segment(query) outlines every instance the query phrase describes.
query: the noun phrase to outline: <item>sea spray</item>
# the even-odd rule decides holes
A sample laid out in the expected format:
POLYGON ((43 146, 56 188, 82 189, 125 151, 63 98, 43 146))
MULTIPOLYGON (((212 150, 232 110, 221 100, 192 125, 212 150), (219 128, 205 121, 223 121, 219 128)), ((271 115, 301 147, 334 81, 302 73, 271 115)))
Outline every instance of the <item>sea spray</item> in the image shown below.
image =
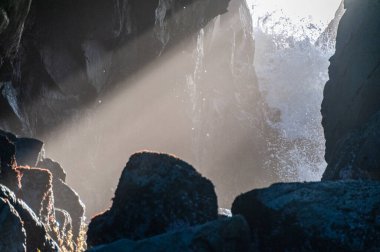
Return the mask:
MULTIPOLYGON (((316 46, 316 41, 324 33, 327 23, 314 21, 310 16, 293 18, 286 15, 284 9, 273 9, 263 13, 258 7, 257 14, 253 6, 253 20, 256 49, 255 56, 255 67, 259 82, 260 89, 270 107, 278 109, 281 113, 280 120, 271 125, 279 130, 281 139, 272 145, 275 154, 282 164, 275 168, 282 181, 302 181, 319 180, 326 166, 324 159, 324 138, 321 123, 320 105, 323 97, 323 88, 328 78, 329 58, 334 54, 334 48, 320 43, 316 46)), ((254 5, 259 6, 262 1, 255 1, 254 5)))

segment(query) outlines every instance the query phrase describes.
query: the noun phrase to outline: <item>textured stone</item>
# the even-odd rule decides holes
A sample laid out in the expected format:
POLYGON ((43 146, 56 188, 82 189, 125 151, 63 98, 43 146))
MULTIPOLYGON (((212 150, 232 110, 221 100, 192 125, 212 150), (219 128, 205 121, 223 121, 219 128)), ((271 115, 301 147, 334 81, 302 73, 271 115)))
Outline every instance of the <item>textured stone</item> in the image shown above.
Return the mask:
POLYGON ((358 179, 373 180, 380 180, 380 112, 377 112, 366 125, 357 130, 353 131, 340 141, 337 146, 335 154, 333 155, 327 168, 323 175, 322 180, 358 179))
POLYGON ((245 217, 252 231, 252 240, 257 246, 258 251, 376 251, 380 246, 380 242, 378 238, 380 234, 380 182, 346 181, 338 182, 324 182, 277 184, 265 189, 257 189, 241 195, 233 202, 232 213, 241 215, 245 217))
MULTIPOLYGON (((0 65, 0 72, 4 73, 2 79, 8 82, 12 92, 4 96, 3 102, 7 107, 7 113, 1 116, 0 126, 34 136, 44 135, 50 129, 63 123, 81 108, 97 102, 98 94, 114 88, 116 84, 130 76, 167 50, 201 29, 213 18, 222 13, 226 12, 229 0, 199 0, 183 1, 161 0, 112 0, 108 1, 98 0, 35 1, 27 0, 19 0, 15 1, 5 0, 5 3, 0 5, 0 19, 9 20, 9 24, 5 21, 1 22, 0 50, 4 49, 7 56, 11 51, 14 55, 7 64, 0 65), (128 50, 122 49, 128 44, 128 50)), ((4 54, 0 52, 0 61, 4 54)))
POLYGON ((249 228, 243 217, 236 216, 231 218, 210 222, 203 225, 193 227, 186 229, 157 236, 135 242, 130 240, 123 239, 106 245, 101 245, 89 250, 89 252, 133 252, 158 251, 185 252, 199 251, 206 252, 242 252, 249 251, 249 237, 250 235, 249 228))
POLYGON ((1 70, 2 63, 13 58, 17 52, 21 38, 24 27, 24 22, 29 12, 29 8, 32 0, 4 0, 0 2, 0 68, 1 70))
POLYGON ((329 81, 325 84, 324 97, 321 110, 323 118, 322 122, 326 140, 326 152, 325 157, 328 165, 323 179, 359 179, 378 179, 380 166, 376 163, 378 159, 375 155, 380 137, 377 133, 376 127, 380 127, 379 122, 374 115, 380 111, 380 63, 380 2, 372 0, 355 1, 345 0, 346 11, 341 20, 338 30, 335 55, 330 59, 331 63, 329 70, 329 81), (374 133, 369 131, 375 129, 374 133))
POLYGON ((64 170, 60 164, 48 158, 47 158, 40 161, 37 166, 42 168, 47 169, 52 173, 53 177, 52 181, 54 196, 54 207, 59 209, 61 211, 67 212, 70 216, 70 224, 73 235, 74 240, 78 238, 85 216, 84 218, 85 207, 78 194, 69 186, 65 182, 66 178, 66 174, 64 170))
POLYGON ((58 162, 56 162, 53 160, 49 158, 43 158, 43 159, 39 161, 36 167, 47 169, 52 173, 54 179, 59 179, 63 181, 64 183, 66 180, 66 173, 65 171, 58 162))
POLYGON ((217 219, 218 215, 217 200, 213 184, 207 179, 203 177, 191 166, 185 162, 172 156, 165 154, 143 152, 134 154, 129 160, 122 174, 110 209, 92 219, 87 232, 87 242, 89 247, 105 243, 109 243, 124 238, 136 240, 145 238, 188 226, 200 224, 217 219))
POLYGON ((24 167, 18 167, 17 170, 19 172, 21 179, 21 193, 20 197, 37 215, 41 221, 47 225, 49 225, 51 220, 54 216, 54 199, 52 181, 52 174, 48 170, 44 169, 24 167))
POLYGON ((15 252, 26 251, 26 236, 25 231, 23 227, 22 221, 19 216, 17 212, 13 207, 7 200, 0 197, 0 251, 10 251, 15 252))
POLYGON ((57 244, 51 238, 47 232, 43 223, 39 221, 38 217, 35 214, 24 202, 16 198, 16 196, 9 189, 2 185, 0 185, 0 198, 5 199, 15 210, 20 218, 22 222, 22 227, 24 228, 26 235, 26 247, 27 251, 42 251, 51 252, 59 250, 57 244))

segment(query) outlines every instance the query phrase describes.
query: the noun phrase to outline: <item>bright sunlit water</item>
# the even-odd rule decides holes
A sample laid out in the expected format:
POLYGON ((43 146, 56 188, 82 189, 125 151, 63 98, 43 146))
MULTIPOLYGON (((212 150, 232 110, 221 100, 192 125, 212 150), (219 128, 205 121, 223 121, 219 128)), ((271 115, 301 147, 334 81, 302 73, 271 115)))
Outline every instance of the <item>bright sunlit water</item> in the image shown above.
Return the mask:
POLYGON ((267 15, 268 14, 273 14, 277 16, 277 20, 281 16, 282 18, 286 17, 290 19, 292 23, 299 26, 303 25, 305 20, 309 20, 312 24, 316 25, 325 26, 334 18, 334 15, 338 7, 342 0, 247 0, 248 5, 254 10, 253 18, 254 20, 267 15))
POLYGON ((323 32, 334 17, 341 1, 337 0, 278 0, 274 1, 262 0, 247 0, 251 9, 254 27, 254 35, 256 43, 255 66, 259 81, 260 88, 265 97, 266 102, 272 107, 278 109, 281 113, 281 120, 273 126, 279 129, 284 140, 293 142, 289 147, 275 146, 278 157, 284 162, 279 172, 283 181, 291 181, 298 180, 302 181, 319 180, 326 166, 324 159, 324 138, 321 123, 320 105, 323 98, 323 88, 328 78, 329 58, 334 54, 334 48, 317 46, 314 43, 323 32))

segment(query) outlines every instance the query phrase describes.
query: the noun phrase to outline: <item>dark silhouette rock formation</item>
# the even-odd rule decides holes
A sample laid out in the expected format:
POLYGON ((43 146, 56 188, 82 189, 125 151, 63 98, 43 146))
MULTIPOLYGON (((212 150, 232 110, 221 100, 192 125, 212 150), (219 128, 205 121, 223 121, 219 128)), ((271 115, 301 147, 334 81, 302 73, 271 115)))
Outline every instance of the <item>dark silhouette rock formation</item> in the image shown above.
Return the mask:
POLYGON ((326 159, 328 166, 323 176, 323 180, 352 179, 380 179, 380 167, 379 163, 380 151, 380 136, 378 132, 379 125, 378 114, 380 110, 380 88, 378 84, 380 80, 380 18, 379 14, 380 8, 380 2, 371 0, 358 1, 346 0, 344 5, 346 10, 339 25, 336 44, 336 54, 330 59, 331 63, 329 70, 330 79, 325 86, 324 95, 322 106, 323 123, 326 141, 326 159))
POLYGON ((380 197, 378 197, 380 190, 380 183, 374 182, 348 181, 350 182, 339 181, 341 182, 319 182, 309 183, 275 184, 268 188, 254 190, 237 197, 232 206, 232 213, 241 215, 245 217, 251 229, 252 235, 252 241, 258 251, 376 251, 380 245, 379 237, 380 233, 380 197))
POLYGON ((10 203, 1 197, 0 198, 0 251, 13 251, 17 252, 26 251, 26 236, 21 219, 17 212, 10 203))
POLYGON ((134 154, 128 162, 122 174, 110 209, 92 219, 87 232, 87 243, 89 247, 112 242, 123 238, 137 240, 185 227, 200 224, 217 219, 218 215, 217 200, 213 184, 207 179, 201 176, 192 166, 181 160, 165 154, 143 152, 134 154))
POLYGON ((78 238, 82 225, 84 221, 84 213, 85 207, 81 200, 79 196, 71 187, 66 184, 66 173, 60 164, 48 158, 45 158, 38 162, 37 166, 48 170, 52 173, 52 184, 54 191, 54 208, 58 209, 59 213, 68 213, 69 217, 59 223, 62 224, 68 222, 72 229, 73 235, 75 239, 78 238))
POLYGON ((244 252, 249 251, 249 237, 250 235, 249 228, 245 220, 240 216, 236 216, 234 217, 215 221, 174 232, 172 232, 138 241, 135 241, 123 239, 112 243, 95 247, 88 252, 131 252, 160 251, 175 251, 188 252, 195 251, 210 252, 214 251, 223 252, 244 252))
MULTIPOLYGON (((76 192, 72 189, 64 182, 65 176, 65 172, 59 164, 49 159, 43 159, 43 143, 35 139, 19 138, 12 134, 0 131, 0 151, 1 163, 0 184, 7 186, 16 193, 18 198, 23 200, 28 206, 28 211, 32 212, 35 219, 47 228, 50 235, 57 240, 62 239, 69 236, 70 231, 74 245, 78 238, 84 221, 84 206, 76 192), (17 166, 19 159, 27 165, 35 166, 39 159, 38 165, 44 169, 27 166, 17 166), (60 218, 61 223, 57 222, 55 215, 57 211, 60 218)), ((28 232, 32 232, 35 227, 31 226, 28 232)), ((24 215, 20 214, 21 218, 24 215)))
MULTIPOLYGON (((9 189, 4 186, 0 185, 0 205, 1 201, 9 203, 5 207, 9 209, 11 205, 11 207, 19 218, 21 222, 21 226, 14 222, 15 226, 12 228, 5 226, 1 225, 0 229, 6 233, 16 228, 21 230, 17 232, 25 232, 26 237, 26 241, 24 244, 26 248, 26 251, 44 251, 48 252, 53 251, 59 251, 57 244, 51 239, 44 225, 38 218, 30 208, 22 201, 16 198, 16 196, 9 189)), ((21 238, 20 237, 14 236, 13 239, 21 238)), ((5 249, 0 251, 14 251, 5 249)), ((6 238, 2 235, 1 236, 2 238, 6 238)), ((11 245, 11 243, 6 245, 11 245)))
POLYGON ((52 183, 52 174, 48 170, 36 168, 22 167, 18 167, 16 168, 19 173, 21 178, 20 180, 21 194, 20 196, 23 200, 37 215, 41 221, 47 225, 49 225, 51 220, 54 216, 54 199, 52 183))

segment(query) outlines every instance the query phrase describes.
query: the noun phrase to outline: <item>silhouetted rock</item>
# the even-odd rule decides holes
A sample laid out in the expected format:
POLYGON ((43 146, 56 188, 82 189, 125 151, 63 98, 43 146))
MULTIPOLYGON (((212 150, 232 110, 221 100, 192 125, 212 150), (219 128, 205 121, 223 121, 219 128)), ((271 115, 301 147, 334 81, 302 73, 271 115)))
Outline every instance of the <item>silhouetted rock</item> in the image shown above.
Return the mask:
POLYGON ((60 164, 48 158, 47 158, 40 161, 37 166, 41 168, 48 169, 53 175, 53 179, 54 203, 54 207, 65 211, 70 214, 70 226, 72 226, 72 230, 74 239, 78 238, 81 227, 84 221, 84 215, 85 207, 77 193, 69 186, 65 182, 66 178, 66 174, 64 170, 60 164))
POLYGON ((346 11, 341 20, 338 31, 336 45, 336 53, 330 60, 329 75, 330 79, 325 86, 322 108, 323 124, 326 141, 326 152, 325 157, 328 165, 323 180, 349 179, 380 179, 379 157, 378 152, 380 137, 378 130, 380 121, 377 115, 380 111, 380 62, 380 5, 379 1, 368 0, 358 1, 346 0, 344 4, 346 11))
POLYGON ((26 251, 26 236, 25 231, 23 227, 22 221, 16 210, 13 207, 6 199, 0 197, 0 251, 13 251, 15 252, 26 251))
POLYGON ((36 167, 47 169, 52 173, 54 181, 55 180, 62 180, 64 183, 66 180, 66 173, 59 163, 52 160, 53 159, 47 158, 43 158, 37 163, 36 167))
POLYGON ((17 138, 17 141, 15 142, 16 152, 16 157, 17 163, 19 166, 23 166, 28 165, 32 167, 35 167, 37 163, 40 159, 42 156, 43 146, 43 142, 36 139, 30 138, 17 138))
POLYGON ((69 186, 64 182, 59 179, 57 180, 53 180, 54 196, 54 207, 65 210, 69 213, 72 221, 72 230, 74 241, 78 238, 79 234, 85 219, 84 212, 85 214, 85 207, 78 194, 69 186))
MULTIPOLYGON (((0 186, 0 198, 5 199, 17 212, 22 222, 22 227, 24 228, 26 235, 26 247, 27 251, 44 251, 48 252, 53 251, 59 251, 57 244, 52 240, 47 232, 43 223, 39 221, 38 217, 34 213, 24 202, 17 199, 13 193, 7 188, 1 185, 0 186)), ((10 250, 3 250, 6 251, 12 251, 10 250)))
POLYGON ((20 187, 19 180, 20 178, 18 173, 16 170, 15 147, 13 143, 9 141, 8 137, 0 134, 0 183, 5 185, 11 189, 13 191, 17 193, 19 191, 20 187))
POLYGON ((20 196, 23 200, 37 215, 41 221, 47 225, 49 225, 51 220, 54 216, 54 199, 52 181, 52 174, 48 170, 44 169, 23 167, 18 167, 17 170, 19 172, 21 179, 20 181, 21 185, 21 194, 20 196))
POLYGON ((43 158, 43 143, 37 139, 19 138, 9 132, 0 131, 0 153, 2 161, 0 179, 0 183, 8 187, 31 208, 38 217, 41 222, 49 228, 49 232, 55 239, 68 237, 70 231, 72 234, 72 238, 75 242, 79 236, 80 231, 84 222, 84 206, 76 192, 72 189, 64 182, 66 174, 59 164, 47 158, 43 158), (55 219, 56 207, 58 213, 64 212, 72 216, 65 219, 71 222, 63 227, 57 225, 68 222, 57 223, 55 219), (38 165, 42 168, 30 168, 39 160, 38 165), (29 166, 16 166, 20 162, 29 166), (56 229, 62 231, 57 234, 56 229))
POLYGON ((15 152, 14 154, 17 161, 17 166, 28 166, 35 167, 37 163, 43 156, 43 142, 39 140, 31 138, 20 138, 11 133, 0 130, 0 136, 6 137, 10 142, 14 144, 15 148, 15 152))
MULTIPOLYGON (((9 133, 0 132, 0 150, 1 164, 0 183, 6 186, 17 194, 17 196, 25 201, 28 205, 39 217, 44 223, 48 225, 51 218, 54 214, 53 209, 53 205, 52 176, 50 172, 42 169, 25 167, 17 167, 16 156, 17 158, 17 152, 23 153, 20 157, 31 157, 28 155, 22 155, 26 153, 33 153, 35 149, 33 144, 22 144, 15 148, 15 143, 20 142, 24 142, 25 139, 20 139, 9 133), (29 152, 30 146, 32 150, 29 152)), ((37 140, 33 140, 29 140, 27 142, 31 143, 40 142, 37 140)), ((30 159, 27 158, 23 160, 31 160, 35 163, 36 162, 35 158, 30 159)))
POLYGON ((249 228, 244 218, 238 216, 210 222, 203 225, 193 227, 179 231, 172 232, 138 241, 134 241, 123 239, 106 245, 102 245, 89 250, 89 252, 127 252, 164 251, 193 252, 191 251, 214 252, 242 252, 249 251, 249 237, 250 235, 249 228))
POLYGON ((170 155, 155 153, 142 152, 132 155, 123 171, 110 209, 92 219, 87 234, 87 242, 89 247, 118 240, 124 238, 135 240, 146 238, 180 228, 200 224, 217 219, 218 215, 217 200, 213 184, 207 179, 203 177, 191 166, 185 162, 170 155))
POLYGON ((245 217, 251 229, 253 243, 257 245, 258 251, 376 251, 380 246, 380 196, 380 182, 341 181, 339 182, 325 182, 277 184, 265 189, 254 190, 237 197, 232 206, 232 213, 241 215, 245 217))

